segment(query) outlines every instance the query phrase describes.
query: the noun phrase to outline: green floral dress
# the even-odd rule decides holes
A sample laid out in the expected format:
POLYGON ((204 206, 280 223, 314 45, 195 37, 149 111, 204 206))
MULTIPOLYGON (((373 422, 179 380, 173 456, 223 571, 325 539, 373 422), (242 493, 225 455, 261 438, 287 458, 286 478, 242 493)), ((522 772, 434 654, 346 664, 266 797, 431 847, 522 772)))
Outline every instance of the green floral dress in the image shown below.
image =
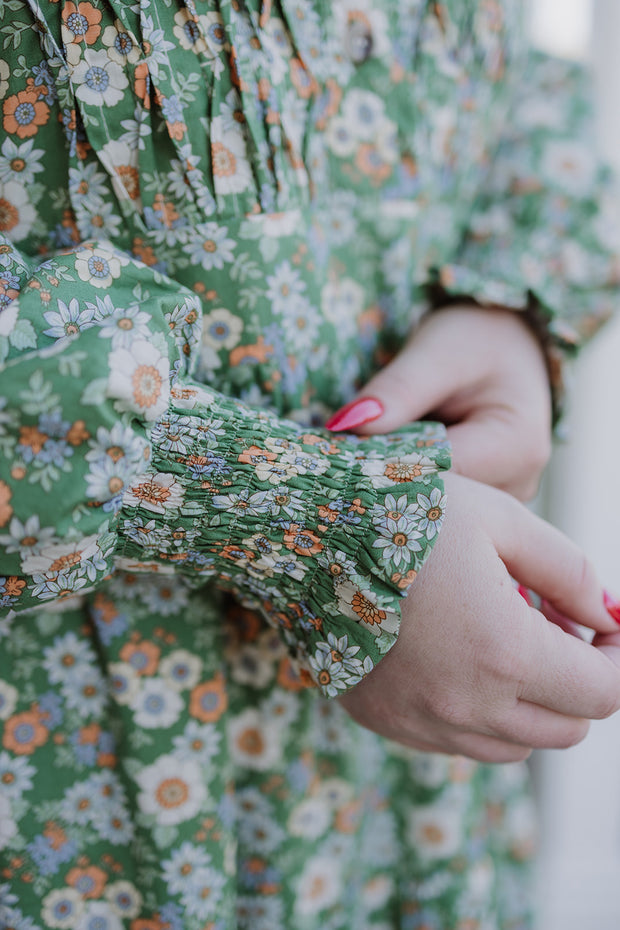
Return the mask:
POLYGON ((443 427, 426 421, 372 440, 329 434, 320 424, 395 352, 419 315, 455 295, 529 311, 545 326, 549 347, 572 345, 599 325, 618 298, 618 250, 605 212, 577 70, 527 55, 514 0, 88 0, 3 0, 0 10, 0 606, 0 925, 18 930, 495 930, 530 926, 522 882, 534 842, 524 769, 405 751, 356 726, 333 699, 371 670, 396 640, 402 599, 437 539, 445 504, 441 476, 450 463, 443 427))

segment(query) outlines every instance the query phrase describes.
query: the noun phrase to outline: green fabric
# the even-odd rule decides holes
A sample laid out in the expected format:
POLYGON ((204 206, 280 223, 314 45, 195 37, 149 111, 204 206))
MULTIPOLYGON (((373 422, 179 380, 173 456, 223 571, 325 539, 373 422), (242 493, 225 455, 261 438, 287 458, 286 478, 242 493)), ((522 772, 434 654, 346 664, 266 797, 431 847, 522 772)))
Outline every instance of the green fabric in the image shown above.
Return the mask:
POLYGON ((0 698, 0 924, 27 930, 50 927, 83 930, 315 930, 516 929, 529 927, 529 899, 523 884, 534 842, 525 771, 409 752, 357 727, 332 699, 370 671, 397 638, 401 602, 437 538, 445 505, 441 476, 450 460, 442 425, 424 422, 370 440, 330 434, 320 424, 393 354, 439 290, 484 302, 542 309, 554 339, 595 328, 616 300, 614 242, 598 205, 603 174, 591 161, 576 73, 560 64, 525 58, 518 3, 337 0, 40 3, 9 0, 0 7, 0 90, 3 124, 0 153, 0 698), (542 103, 530 85, 542 78, 542 103))

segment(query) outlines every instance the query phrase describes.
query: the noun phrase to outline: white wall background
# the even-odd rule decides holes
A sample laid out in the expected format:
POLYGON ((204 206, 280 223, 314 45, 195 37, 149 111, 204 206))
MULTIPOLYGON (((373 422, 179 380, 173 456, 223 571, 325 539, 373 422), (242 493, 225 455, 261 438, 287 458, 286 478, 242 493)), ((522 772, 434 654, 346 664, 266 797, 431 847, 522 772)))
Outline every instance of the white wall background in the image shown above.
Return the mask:
MULTIPOLYGON (((542 852, 539 872, 540 930, 620 930, 620 714, 610 720, 594 723, 586 742, 566 752, 541 752, 534 761, 542 829, 542 852)), ((620 318, 602 332, 584 352, 574 369, 568 420, 569 441, 556 449, 546 487, 545 508, 550 519, 583 547, 595 563, 602 579, 612 592, 620 593, 620 318)), ((569 57, 590 60, 596 76, 599 142, 605 157, 620 169, 620 0, 530 0, 533 41, 552 52, 569 57)))

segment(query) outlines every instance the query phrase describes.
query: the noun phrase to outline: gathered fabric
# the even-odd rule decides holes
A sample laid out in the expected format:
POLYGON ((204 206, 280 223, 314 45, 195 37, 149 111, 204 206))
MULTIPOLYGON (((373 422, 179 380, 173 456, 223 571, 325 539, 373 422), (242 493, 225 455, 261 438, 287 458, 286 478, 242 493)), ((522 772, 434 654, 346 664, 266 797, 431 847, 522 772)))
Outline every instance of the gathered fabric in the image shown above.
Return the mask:
POLYGON ((455 298, 530 314, 544 333, 548 351, 571 350, 607 319, 618 297, 618 240, 604 206, 608 173, 594 159, 584 75, 579 68, 527 51, 517 0, 194 0, 67 0, 57 3, 11 0, 0 8, 0 600, 0 925, 28 930, 397 930, 526 930, 531 922, 528 876, 536 835, 525 769, 420 753, 387 742, 350 721, 336 699, 370 673, 397 639, 403 599, 432 551, 448 506, 442 480, 451 460, 443 424, 423 421, 371 439, 331 434, 321 424, 394 355, 422 315, 455 298))

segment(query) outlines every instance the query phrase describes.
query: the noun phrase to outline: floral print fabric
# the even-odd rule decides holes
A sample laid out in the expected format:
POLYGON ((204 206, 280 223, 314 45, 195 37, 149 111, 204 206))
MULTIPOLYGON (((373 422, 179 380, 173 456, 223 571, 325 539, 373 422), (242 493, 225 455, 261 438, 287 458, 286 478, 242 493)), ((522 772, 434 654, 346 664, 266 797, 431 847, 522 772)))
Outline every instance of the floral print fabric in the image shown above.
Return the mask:
POLYGON ((361 680, 396 640, 402 599, 437 539, 446 503, 440 478, 450 461, 442 426, 420 422, 384 438, 333 437, 319 424, 397 349, 417 317, 452 294, 539 312, 556 342, 569 343, 606 317, 617 295, 615 246, 598 204, 603 174, 591 164, 577 74, 555 63, 526 63, 517 3, 352 0, 67 2, 7 1, 1 8, 0 89, 3 129, 0 144, 0 605, 0 917, 7 927, 150 930, 260 928, 520 928, 529 925, 521 881, 532 846, 531 815, 521 767, 492 768, 395 748, 353 724, 331 699, 361 680), (554 93, 553 120, 523 73, 554 93))

